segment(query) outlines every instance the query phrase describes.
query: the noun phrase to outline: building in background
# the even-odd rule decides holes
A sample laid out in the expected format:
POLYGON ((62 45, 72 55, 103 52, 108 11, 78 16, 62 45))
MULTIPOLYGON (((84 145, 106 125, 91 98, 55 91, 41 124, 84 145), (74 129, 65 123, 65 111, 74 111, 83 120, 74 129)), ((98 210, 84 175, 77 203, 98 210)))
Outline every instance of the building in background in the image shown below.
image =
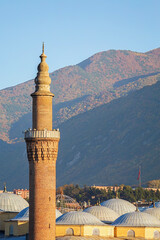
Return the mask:
POLYGON ((14 188, 13 193, 20 196, 25 199, 29 199, 29 190, 27 189, 15 189, 14 188))
POLYGON ((119 190, 119 189, 122 190, 123 190, 124 185, 116 186, 97 186, 93 185, 92 187, 100 190, 105 190, 107 193, 110 189, 111 191, 115 191, 115 192, 119 190))

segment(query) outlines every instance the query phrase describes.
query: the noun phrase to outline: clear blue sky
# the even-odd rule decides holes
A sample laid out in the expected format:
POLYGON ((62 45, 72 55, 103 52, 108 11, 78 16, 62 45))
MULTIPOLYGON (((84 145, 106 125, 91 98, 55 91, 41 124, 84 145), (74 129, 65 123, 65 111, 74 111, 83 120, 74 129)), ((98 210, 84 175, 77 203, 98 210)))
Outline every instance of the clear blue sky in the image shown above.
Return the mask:
POLYGON ((15 85, 28 80, 35 78, 37 70, 36 69, 41 51, 41 47, 43 40, 45 43, 45 53, 48 55, 47 62, 50 68, 50 72, 68 65, 73 65, 78 63, 98 52, 113 49, 124 49, 142 52, 148 51, 152 49, 160 47, 160 16, 159 12, 160 8, 160 0, 13 0, 0 0, 0 44, 1 48, 0 67, 0 73, 1 77, 0 82, 0 89, 15 85))

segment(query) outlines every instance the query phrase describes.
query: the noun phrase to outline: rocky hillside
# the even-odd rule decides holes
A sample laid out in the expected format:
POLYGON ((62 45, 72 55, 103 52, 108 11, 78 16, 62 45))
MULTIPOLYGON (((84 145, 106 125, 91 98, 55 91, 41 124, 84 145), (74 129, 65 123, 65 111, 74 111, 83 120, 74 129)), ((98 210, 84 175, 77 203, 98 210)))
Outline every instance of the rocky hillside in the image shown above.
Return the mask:
MULTIPOLYGON (((52 84, 51 88, 55 95, 55 99, 54 106, 55 110, 54 123, 55 127, 64 122, 72 117, 101 105, 119 97, 126 95, 131 91, 140 89, 147 85, 151 85, 160 80, 160 48, 159 48, 146 53, 140 53, 128 51, 112 50, 98 53, 78 64, 74 66, 69 66, 56 71, 50 74, 52 80, 52 84)), ((4 141, 12 143, 14 142, 21 141, 22 135, 22 131, 25 125, 24 122, 29 120, 31 109, 31 97, 28 95, 34 91, 34 87, 33 80, 0 91, 0 138, 4 141)), ((31 127, 28 121, 27 128, 31 127)))

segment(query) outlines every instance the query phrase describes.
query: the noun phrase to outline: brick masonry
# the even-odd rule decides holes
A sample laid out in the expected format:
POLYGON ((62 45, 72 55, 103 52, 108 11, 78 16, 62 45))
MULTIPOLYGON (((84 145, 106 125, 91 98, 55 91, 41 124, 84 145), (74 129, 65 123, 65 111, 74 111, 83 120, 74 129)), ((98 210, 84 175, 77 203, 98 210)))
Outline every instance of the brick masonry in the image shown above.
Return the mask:
POLYGON ((56 177, 56 162, 58 150, 58 145, 59 139, 37 139, 26 139, 29 164, 29 174, 30 196, 29 202, 30 206, 29 211, 30 217, 29 226, 30 236, 29 240, 51 240, 55 239, 55 213, 56 205, 55 207, 56 177))

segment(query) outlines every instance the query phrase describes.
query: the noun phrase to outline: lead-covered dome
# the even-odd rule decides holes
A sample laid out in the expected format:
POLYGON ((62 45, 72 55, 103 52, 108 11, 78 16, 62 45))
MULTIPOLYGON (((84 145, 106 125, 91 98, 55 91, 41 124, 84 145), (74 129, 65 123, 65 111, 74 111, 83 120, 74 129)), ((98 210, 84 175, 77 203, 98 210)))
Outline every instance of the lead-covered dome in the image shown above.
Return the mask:
POLYGON ((15 216, 14 218, 10 219, 10 221, 29 221, 29 207, 28 207, 24 209, 15 216))
POLYGON ((0 194, 0 208, 2 211, 9 212, 19 212, 25 208, 29 206, 28 202, 20 196, 19 196, 15 194, 4 192, 0 194))
POLYGON ((120 215, 130 212, 134 212, 136 209, 136 207, 132 204, 129 202, 125 200, 116 198, 117 199, 112 199, 105 201, 101 203, 101 206, 104 206, 113 210, 120 215))
POLYGON ((103 223, 97 218, 91 214, 90 214, 86 212, 76 211, 72 211, 74 212, 69 212, 64 214, 58 218, 56 220, 56 224, 62 225, 60 224, 67 225, 104 225, 104 223, 103 223))
MULTIPOLYGON (((28 207, 24 209, 15 216, 14 218, 10 219, 10 221, 29 221, 29 207, 28 207)), ((62 213, 56 209, 56 218, 57 218, 62 215, 62 213)))
POLYGON ((143 211, 144 212, 150 214, 160 220, 160 208, 159 208, 153 207, 155 208, 148 208, 143 211))
POLYGON ((136 211, 135 212, 127 213, 121 216, 112 223, 113 226, 121 226, 138 227, 160 227, 160 221, 155 217, 147 213, 136 211))
POLYGON ((83 211, 89 213, 93 215, 99 219, 101 221, 105 223, 111 223, 116 220, 119 216, 120 215, 111 209, 103 206, 95 206, 87 208, 83 211))

